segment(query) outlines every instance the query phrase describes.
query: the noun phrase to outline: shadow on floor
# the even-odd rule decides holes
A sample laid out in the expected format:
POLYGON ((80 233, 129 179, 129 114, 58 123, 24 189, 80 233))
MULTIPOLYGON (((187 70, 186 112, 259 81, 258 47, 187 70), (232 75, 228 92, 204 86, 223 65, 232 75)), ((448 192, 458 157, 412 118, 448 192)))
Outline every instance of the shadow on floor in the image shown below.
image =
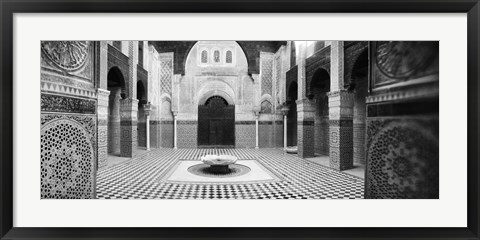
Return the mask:
POLYGON ((146 148, 142 147, 139 147, 134 157, 133 158, 123 157, 120 156, 120 153, 113 153, 108 155, 107 160, 107 168, 110 167, 120 164, 124 162, 132 159, 136 157, 144 154, 147 152, 146 148))
MULTIPOLYGON (((340 171, 347 174, 348 174, 364 179, 365 177, 365 165, 357 163, 354 163, 354 168, 347 170, 340 171)), ((312 158, 305 158, 305 159, 310 161, 321 165, 326 167, 330 168, 329 157, 330 156, 321 156, 319 155, 312 158)))

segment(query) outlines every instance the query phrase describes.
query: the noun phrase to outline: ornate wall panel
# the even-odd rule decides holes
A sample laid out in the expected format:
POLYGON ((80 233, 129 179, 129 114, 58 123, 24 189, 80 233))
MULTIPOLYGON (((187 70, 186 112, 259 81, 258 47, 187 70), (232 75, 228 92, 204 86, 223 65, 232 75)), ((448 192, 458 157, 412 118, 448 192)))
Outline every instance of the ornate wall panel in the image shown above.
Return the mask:
POLYGON ((275 146, 274 137, 274 133, 275 127, 271 121, 263 121, 259 122, 259 147, 262 148, 272 148, 275 146))
POLYGON ((198 130, 197 129, 198 123, 195 121, 178 121, 177 124, 177 128, 178 132, 177 137, 177 142, 178 148, 196 148, 197 146, 197 134, 198 130))
MULTIPOLYGON (((97 95, 95 87, 94 64, 94 42, 84 41, 41 41, 41 131, 41 198, 95 198, 95 170, 97 166, 97 156, 103 152, 98 153, 97 136, 97 95)), ((101 134, 106 134, 100 130, 101 134)))
POLYGON ((55 95, 45 94, 41 94, 41 112, 55 112, 76 113, 91 114, 95 114, 96 110, 96 100, 91 100, 76 98, 55 95))
POLYGON ((83 116, 56 114, 42 114, 41 119, 41 198, 78 198, 82 199, 89 198, 93 198, 95 194, 94 183, 94 166, 96 158, 96 121, 94 116, 83 116))
POLYGON ((273 55, 271 54, 261 54, 261 91, 262 95, 267 94, 272 95, 272 91, 273 71, 273 55))
POLYGON ((367 120, 368 153, 366 193, 368 198, 439 198, 439 171, 438 118, 433 116, 428 117, 394 118, 373 119, 367 120))
POLYGON ((283 120, 281 121, 276 121, 275 128, 276 133, 275 134, 276 137, 275 142, 275 147, 279 148, 283 148, 284 144, 283 139, 284 135, 284 127, 283 123, 284 124, 283 120))
POLYGON ((255 122, 253 121, 246 121, 242 122, 235 122, 235 143, 236 148, 254 148, 255 146, 255 122))
POLYGON ((173 135, 174 131, 173 126, 173 121, 161 121, 160 123, 161 143, 161 147, 168 148, 172 148, 173 146, 173 140, 174 136, 173 135))
POLYGON ((439 198, 439 75, 438 42, 426 42, 371 42, 372 70, 371 84, 373 91, 366 101, 367 112, 366 175, 366 198, 439 198))
POLYGON ((281 94, 282 91, 281 90, 283 86, 281 86, 282 65, 282 59, 279 54, 278 56, 275 57, 275 92, 276 106, 278 106, 282 103, 281 94))
POLYGON ((96 98, 94 75, 94 61, 93 57, 94 47, 94 42, 84 41, 41 41, 41 88, 42 92, 47 92, 57 94, 79 96, 90 98, 96 98))
POLYGON ((173 55, 171 54, 166 53, 164 54, 160 54, 160 75, 161 89, 161 93, 166 93, 170 95, 171 95, 172 91, 173 73, 173 55))
POLYGON ((273 109, 273 107, 269 100, 265 100, 261 102, 261 113, 268 114, 270 114, 274 112, 273 109))
POLYGON ((92 82, 93 70, 93 63, 91 57, 90 57, 94 51, 92 42, 86 41, 41 41, 41 47, 42 57, 41 66, 46 70, 54 72, 59 72, 71 76, 75 76, 87 81, 92 82))
POLYGON ((438 74, 439 44, 437 41, 392 41, 388 42, 372 42, 372 50, 371 54, 373 63, 372 80, 371 84, 373 89, 390 84, 402 82, 414 83, 411 80, 427 76, 438 74))

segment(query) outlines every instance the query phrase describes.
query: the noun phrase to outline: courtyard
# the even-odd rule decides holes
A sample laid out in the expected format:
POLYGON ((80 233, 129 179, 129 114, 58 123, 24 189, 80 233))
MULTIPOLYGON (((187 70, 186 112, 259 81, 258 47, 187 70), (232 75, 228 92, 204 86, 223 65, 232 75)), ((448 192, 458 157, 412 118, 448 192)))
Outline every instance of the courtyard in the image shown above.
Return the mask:
MULTIPOLYGON (((135 157, 98 171, 96 191, 98 199, 360 199, 364 197, 364 182, 362 178, 348 173, 338 171, 322 165, 314 161, 300 158, 295 155, 287 154, 282 149, 168 149, 153 149, 147 152, 143 152, 135 157), (229 154, 244 160, 257 161, 265 170, 274 175, 271 179, 252 181, 248 178, 241 181, 230 181, 226 178, 214 178, 210 181, 168 181, 168 174, 175 170, 179 162, 187 160, 200 162, 200 157, 209 154, 229 154)), ((254 178, 260 176, 256 174, 254 178)))

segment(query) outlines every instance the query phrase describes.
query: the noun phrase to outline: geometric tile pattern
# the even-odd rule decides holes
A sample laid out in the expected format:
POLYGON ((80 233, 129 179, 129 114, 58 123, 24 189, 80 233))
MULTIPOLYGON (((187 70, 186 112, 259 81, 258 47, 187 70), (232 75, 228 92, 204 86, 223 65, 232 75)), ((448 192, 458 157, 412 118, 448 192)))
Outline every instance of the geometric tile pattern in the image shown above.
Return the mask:
POLYGON ((161 93, 166 93, 171 94, 172 85, 173 69, 173 56, 165 54, 161 56, 160 61, 160 79, 161 85, 160 83, 161 89, 161 93))
POLYGON ((183 121, 177 123, 178 136, 177 137, 177 143, 179 148, 193 148, 197 147, 197 126, 198 126, 197 122, 183 121))
POLYGON ((160 146, 166 148, 172 148, 173 146, 174 131, 173 126, 173 122, 171 121, 163 121, 159 124, 160 132, 160 146))
POLYGON ((364 123, 360 124, 354 124, 353 127, 353 159, 357 162, 363 164, 365 164, 365 132, 366 128, 364 123))
POLYGON ((297 125, 297 137, 298 141, 297 143, 298 151, 298 155, 305 158, 306 157, 313 157, 315 152, 315 144, 314 146, 315 141, 314 132, 315 132, 314 125, 314 121, 304 121, 297 125))
POLYGON ((368 158, 367 173, 367 192, 369 198, 386 198, 390 199, 401 198, 439 198, 439 159, 438 136, 438 118, 434 117, 430 118, 422 117, 416 119, 412 117, 398 118, 379 118, 367 121, 368 127, 368 137, 367 154, 368 158))
POLYGON ((243 123, 243 124, 236 122, 235 125, 235 140, 236 148, 254 148, 255 146, 256 136, 255 123, 253 122, 243 123))
POLYGON ((275 91, 276 101, 276 105, 278 105, 282 103, 280 92, 280 91, 282 87, 280 83, 282 71, 281 60, 280 55, 279 55, 275 57, 275 91))
POLYGON ((259 150, 251 149, 155 149, 121 164, 99 170, 97 174, 97 197, 101 199, 361 199, 364 195, 364 182, 360 178, 334 170, 295 156, 287 154, 278 149, 263 149, 259 150), (242 159, 255 159, 281 177, 281 181, 275 182, 235 184, 198 184, 192 183, 184 184, 161 182, 160 177, 179 159, 197 159, 206 154, 230 154, 242 159))
POLYGON ((351 124, 353 122, 350 120, 339 120, 343 123, 340 125, 334 122, 338 121, 338 120, 330 120, 329 134, 330 140, 329 149, 330 163, 330 167, 339 170, 344 170, 349 169, 353 167, 353 128, 351 124))
POLYGON ((273 57, 272 57, 268 55, 262 55, 261 58, 261 89, 262 95, 267 94, 271 95, 272 93, 272 87, 273 67, 273 57))
POLYGON ((81 199, 92 198, 94 193, 93 184, 93 179, 95 157, 93 144, 86 129, 79 123, 70 119, 58 119, 46 123, 41 129, 41 198, 64 198, 62 199, 72 198, 81 199))

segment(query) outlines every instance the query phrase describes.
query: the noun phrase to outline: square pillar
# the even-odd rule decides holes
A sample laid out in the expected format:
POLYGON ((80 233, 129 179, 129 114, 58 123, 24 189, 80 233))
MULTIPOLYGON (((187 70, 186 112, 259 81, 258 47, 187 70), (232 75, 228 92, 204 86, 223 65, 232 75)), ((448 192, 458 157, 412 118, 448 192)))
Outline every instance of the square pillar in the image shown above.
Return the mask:
POLYGON ((341 90, 339 91, 331 92, 328 94, 329 102, 329 142, 330 140, 329 151, 330 167, 339 170, 345 170, 353 168, 353 93, 345 90, 341 90))
POLYGON ((97 134, 98 140, 97 138, 98 146, 98 167, 99 169, 107 166, 108 148, 108 117, 109 99, 110 91, 102 89, 97 89, 97 122, 98 122, 97 126, 98 136, 97 134))
POLYGON ((132 158, 136 154, 138 142, 137 124, 138 100, 136 99, 121 99, 120 102, 120 107, 121 129, 121 138, 120 143, 121 147, 120 152, 121 157, 127 157, 132 158))
POLYGON ((315 111, 314 106, 310 100, 306 99, 301 99, 296 101, 297 107, 297 145, 298 151, 297 153, 299 157, 304 158, 310 157, 314 157, 314 117, 315 111))

